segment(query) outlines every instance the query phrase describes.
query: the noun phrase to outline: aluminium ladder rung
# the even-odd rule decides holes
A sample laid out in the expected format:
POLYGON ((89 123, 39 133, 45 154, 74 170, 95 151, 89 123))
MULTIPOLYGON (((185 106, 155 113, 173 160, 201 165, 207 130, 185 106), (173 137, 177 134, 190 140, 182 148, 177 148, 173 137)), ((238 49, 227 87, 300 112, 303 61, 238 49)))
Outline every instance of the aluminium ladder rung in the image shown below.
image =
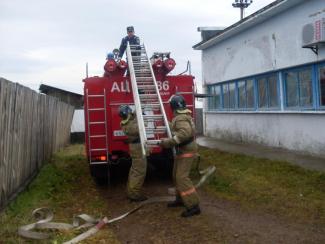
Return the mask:
POLYGON ((138 85, 138 89, 155 89, 155 85, 138 85))
POLYGON ((104 94, 99 94, 95 95, 88 95, 88 99, 90 96, 90 98, 95 97, 104 97, 104 94))
POLYGON ((154 85, 154 81, 152 80, 140 80, 136 82, 138 83, 136 84, 141 85, 154 85))
POLYGON ((163 117, 152 117, 150 118, 143 118, 143 120, 147 122, 162 121, 163 119, 163 117))
POLYGON ((151 97, 155 97, 154 98, 158 96, 156 92, 155 94, 139 94, 139 95, 140 98, 145 97, 149 97, 147 98, 151 97))
MULTIPOLYGON (((131 52, 134 53, 141 53, 145 54, 146 52, 144 50, 138 49, 131 49, 131 52)), ((134 57, 133 56, 133 58, 134 58, 134 57)))
MULTIPOLYGON (((151 101, 158 101, 157 96, 155 93, 156 96, 155 97, 151 97, 143 96, 145 97, 140 97, 140 101, 142 102, 151 101)), ((147 94, 142 94, 145 95, 147 94)))
POLYGON ((137 82, 142 81, 148 81, 153 82, 153 81, 152 77, 148 76, 136 76, 137 80, 137 82))
POLYGON ((146 143, 148 145, 152 144, 150 145, 156 145, 160 144, 161 140, 147 140, 146 143))
POLYGON ((144 64, 143 61, 146 61, 147 63, 147 60, 140 60, 140 62, 137 62, 137 60, 134 64, 134 68, 147 67, 145 68, 151 67, 147 64, 144 64))
POLYGON ((94 135, 90 136, 90 138, 102 138, 107 136, 105 135, 94 135))
POLYGON ((97 121, 95 122, 89 122, 89 124, 105 124, 105 121, 97 121))
POLYGON ((143 74, 145 73, 140 73, 140 72, 136 74, 135 73, 136 78, 137 78, 141 80, 148 78, 147 79, 148 81, 149 77, 151 81, 152 79, 152 77, 147 75, 150 73, 143 74))
POLYGON ((133 48, 139 48, 144 49, 144 45, 139 44, 141 45, 134 44, 136 45, 132 44, 130 44, 131 51, 132 49, 133 48))
POLYGON ((143 115, 144 118, 163 118, 163 115, 161 114, 155 114, 151 115, 143 115))
MULTIPOLYGON (((152 83, 146 83, 140 82, 136 84, 139 84, 137 85, 145 86, 152 85, 152 83)), ((141 88, 137 88, 140 90, 141 90, 141 88)))
POLYGON ((149 77, 151 77, 151 71, 149 70, 137 70, 136 69, 135 74, 139 74, 150 75, 149 77))
POLYGON ((164 128, 146 128, 146 131, 150 133, 151 132, 163 133, 166 132, 166 127, 162 127, 164 128))
POLYGON ((90 149, 90 151, 105 151, 108 149, 104 148, 98 148, 94 149, 90 149))
POLYGON ((159 107, 160 109, 160 104, 156 104, 150 103, 152 104, 141 104, 141 108, 142 106, 145 110, 145 108, 150 108, 159 107))
POLYGON ((92 111, 103 111, 106 109, 104 108, 90 108, 87 110, 92 111))
MULTIPOLYGON (((144 103, 149 102, 149 101, 152 102, 158 102, 158 100, 156 96, 155 97, 151 97, 145 96, 144 97, 140 97, 140 101, 144 103)), ((141 94, 144 95, 149 95, 147 94, 141 94)))
POLYGON ((132 59, 133 62, 134 60, 136 65, 137 64, 147 65, 148 60, 149 61, 147 57, 140 54, 141 55, 134 56, 132 59))
POLYGON ((146 129, 146 132, 149 134, 165 134, 167 130, 165 129, 158 129, 160 130, 156 129, 151 129, 153 130, 149 129, 146 129))
POLYGON ((150 68, 146 67, 137 67, 137 69, 135 69, 135 71, 136 73, 141 72, 142 73, 146 73, 150 72, 151 75, 151 71, 150 68))
POLYGON ((148 86, 149 85, 154 85, 153 81, 145 80, 147 81, 138 81, 137 84, 140 85, 148 86))

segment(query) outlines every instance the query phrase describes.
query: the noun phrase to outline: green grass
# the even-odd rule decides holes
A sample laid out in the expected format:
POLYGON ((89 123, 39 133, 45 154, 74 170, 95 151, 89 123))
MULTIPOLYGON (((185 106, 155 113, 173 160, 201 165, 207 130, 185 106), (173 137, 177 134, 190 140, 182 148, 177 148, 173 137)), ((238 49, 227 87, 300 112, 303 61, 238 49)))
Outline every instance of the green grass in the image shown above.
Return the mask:
MULTIPOLYGON (((220 198, 238 202, 244 207, 274 214, 299 221, 325 225, 325 174, 318 172, 303 169, 285 162, 262 159, 246 156, 226 153, 201 147, 199 151, 201 155, 201 168, 211 165, 215 165, 217 169, 204 188, 220 198)), ((74 215, 82 213, 90 214, 97 217, 110 216, 109 207, 90 176, 88 167, 83 154, 84 149, 82 145, 72 145, 55 155, 41 170, 39 174, 23 193, 0 214, 0 243, 31 243, 35 242, 21 238, 17 235, 17 227, 34 222, 31 213, 33 209, 41 207, 50 207, 55 213, 54 221, 59 222, 71 223, 74 215)), ((101 241, 113 243, 118 243, 112 231, 106 227, 105 231, 100 231, 92 238, 82 243, 96 243, 101 241)), ((52 232, 50 240, 36 242, 38 243, 61 243, 76 236, 78 232, 52 232)))
POLYGON ((200 147, 201 161, 201 167, 209 165, 215 165, 217 169, 215 174, 210 180, 206 190, 214 193, 219 197, 230 200, 238 201, 244 206, 265 211, 287 217, 304 222, 309 221, 322 224, 325 224, 325 174, 323 173, 304 169, 285 162, 262 159, 236 154, 231 154, 200 147))
MULTIPOLYGON (((41 207, 48 207, 54 211, 54 222, 72 223, 73 216, 78 214, 85 213, 98 217, 109 215, 108 207, 90 176, 88 166, 83 155, 84 147, 81 145, 72 145, 59 152, 43 167, 38 175, 28 187, 8 206, 4 212, 0 214, 0 234, 1 238, 0 243, 33 243, 33 241, 20 238, 17 234, 17 230, 19 226, 29 224, 35 222, 31 215, 32 210, 41 207)), ((63 233, 58 231, 51 233, 51 240, 37 241, 37 243, 61 243, 74 237, 80 232, 69 231, 63 233)), ((106 230, 99 232, 96 235, 85 242, 94 243, 102 239, 109 240, 113 243, 118 243, 112 232, 106 230)))

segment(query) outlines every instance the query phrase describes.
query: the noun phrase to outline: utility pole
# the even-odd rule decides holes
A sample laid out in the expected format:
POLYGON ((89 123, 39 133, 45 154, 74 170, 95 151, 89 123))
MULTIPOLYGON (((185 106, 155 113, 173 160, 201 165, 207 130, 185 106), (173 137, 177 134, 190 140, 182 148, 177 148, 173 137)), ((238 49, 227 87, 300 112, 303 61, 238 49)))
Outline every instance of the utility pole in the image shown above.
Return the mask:
POLYGON ((234 1, 236 2, 231 5, 235 8, 240 8, 240 19, 242 20, 244 16, 244 9, 248 7, 253 1, 251 0, 236 0, 234 1))

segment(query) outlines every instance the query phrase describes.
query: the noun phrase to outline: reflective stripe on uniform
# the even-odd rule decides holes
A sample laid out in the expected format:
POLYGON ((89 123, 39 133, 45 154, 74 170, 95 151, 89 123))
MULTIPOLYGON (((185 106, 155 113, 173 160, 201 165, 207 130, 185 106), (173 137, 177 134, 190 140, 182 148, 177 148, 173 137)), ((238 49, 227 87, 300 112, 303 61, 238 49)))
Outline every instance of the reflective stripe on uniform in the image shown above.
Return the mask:
POLYGON ((189 190, 181 192, 180 193, 181 196, 185 196, 195 193, 196 191, 195 187, 190 188, 189 190))
POLYGON ((180 144, 181 143, 178 137, 176 135, 174 136, 173 137, 173 138, 177 144, 180 144))
POLYGON ((195 156, 195 153, 184 153, 179 155, 175 156, 178 158, 191 158, 195 156))

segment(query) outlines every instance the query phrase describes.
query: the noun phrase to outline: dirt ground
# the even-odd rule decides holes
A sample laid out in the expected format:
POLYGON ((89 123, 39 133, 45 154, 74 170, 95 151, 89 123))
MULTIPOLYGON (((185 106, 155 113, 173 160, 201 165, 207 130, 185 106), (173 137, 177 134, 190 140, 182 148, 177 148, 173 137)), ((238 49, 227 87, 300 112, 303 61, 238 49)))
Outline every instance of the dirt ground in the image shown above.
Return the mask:
MULTIPOLYGON (((111 228, 121 243, 325 243, 325 231, 324 226, 317 226, 312 223, 300 223, 268 213, 242 207, 239 203, 218 199, 201 188, 199 194, 201 198, 201 204, 202 214, 191 218, 185 219, 179 216, 183 209, 179 208, 170 209, 166 207, 166 203, 156 203, 145 206, 143 208, 122 220, 114 223, 107 228, 111 228)), ((110 188, 104 187, 100 190, 106 199, 113 218, 127 211, 136 206, 136 203, 131 203, 126 199, 125 192, 125 178, 119 182, 115 182, 110 188)), ((166 196, 168 187, 172 186, 171 180, 158 180, 155 176, 146 180, 144 188, 146 195, 150 197, 159 196, 166 196)))

